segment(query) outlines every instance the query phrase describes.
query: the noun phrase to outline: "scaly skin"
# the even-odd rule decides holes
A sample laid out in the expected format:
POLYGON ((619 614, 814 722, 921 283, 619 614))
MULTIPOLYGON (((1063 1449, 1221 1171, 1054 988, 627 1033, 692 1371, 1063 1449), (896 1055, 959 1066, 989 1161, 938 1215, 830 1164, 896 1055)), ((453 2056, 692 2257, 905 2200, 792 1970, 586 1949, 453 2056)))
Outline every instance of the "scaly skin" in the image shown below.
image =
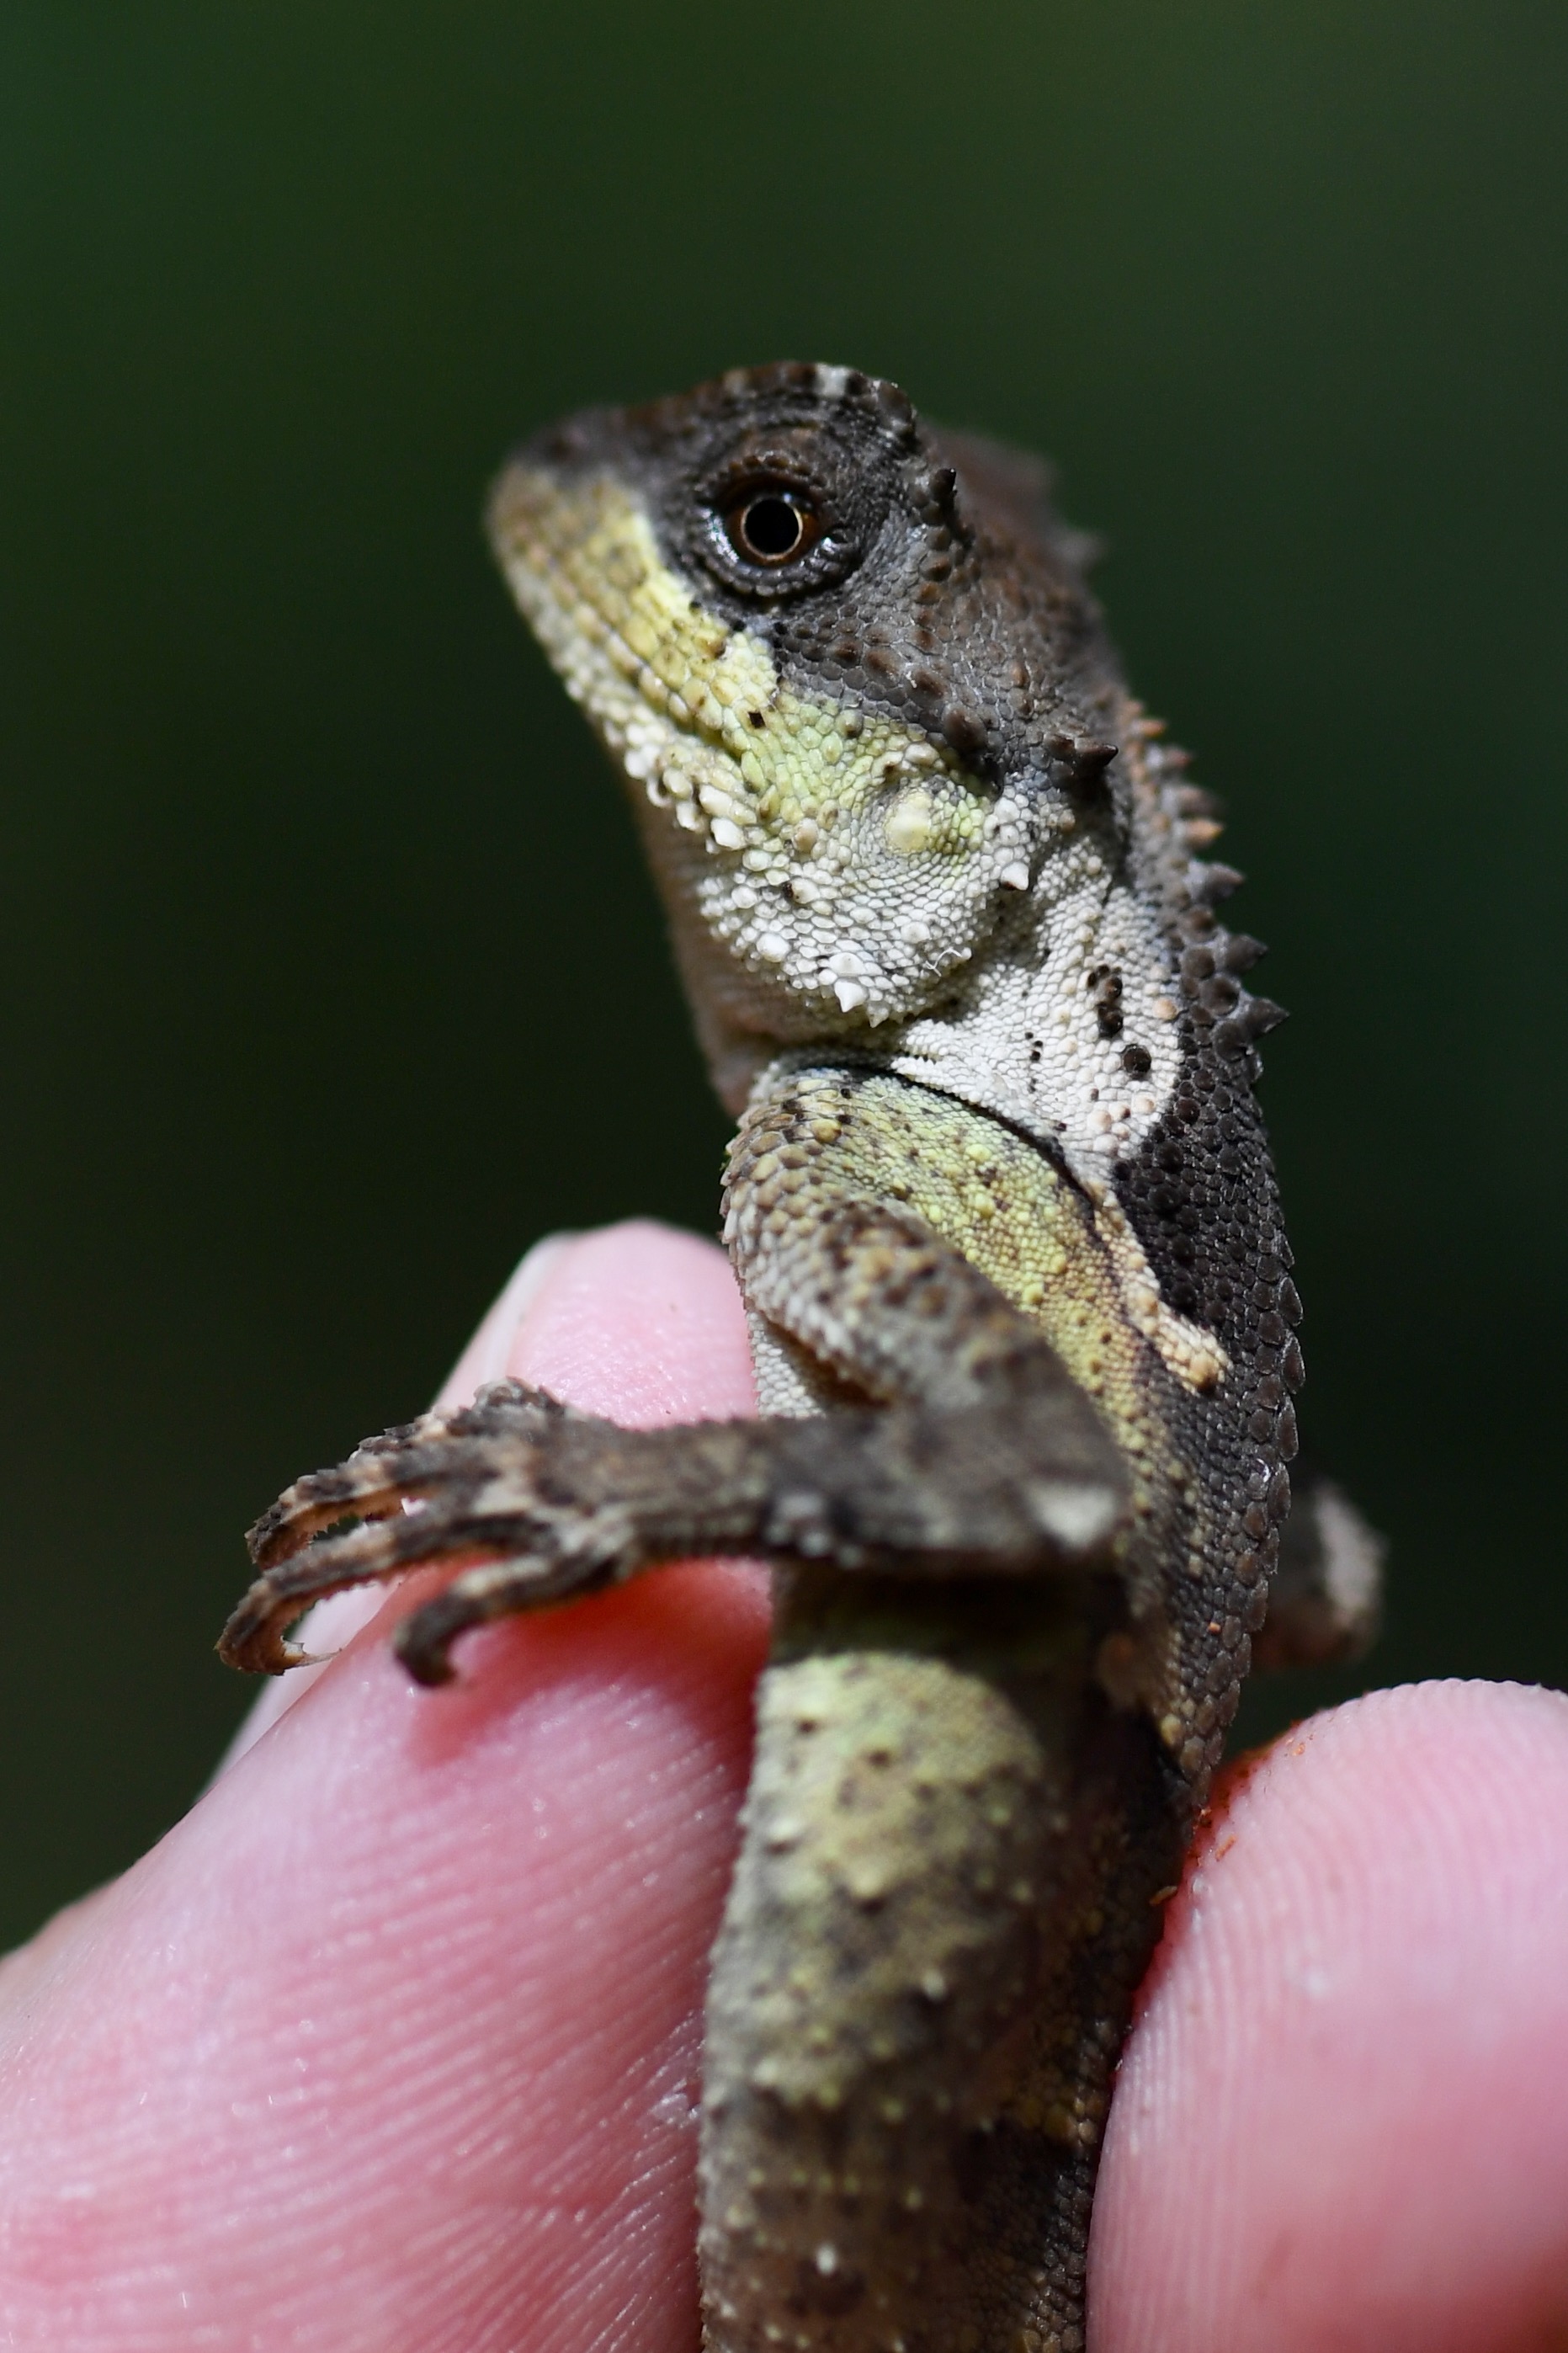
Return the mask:
POLYGON ((493 535, 517 600, 631 789, 717 1086, 741 1119, 727 1183, 727 1240, 752 1317, 763 1421, 625 1434, 510 1383, 383 1439, 289 1491, 253 1532, 259 1577, 225 1636, 235 1662, 275 1671, 294 1662, 284 1630, 318 1593, 447 1555, 481 1556, 399 1634, 412 1672, 439 1682, 458 1632, 695 1552, 762 1552, 777 1564, 777 1638, 759 1701, 758 1758, 710 1994, 701 2164, 705 2330, 715 2353, 1066 2353, 1083 2345, 1083 2283, 1095 2164, 1129 2008, 1261 1624, 1289 1493, 1299 1315, 1252 1081, 1273 1008, 1240 986, 1258 947, 1221 929, 1213 910, 1237 878, 1197 858, 1216 828, 1118 675, 1067 533, 1027 460, 925 429, 897 388, 838 368, 746 371, 649 409, 587 414, 523 450, 496 488, 493 535))

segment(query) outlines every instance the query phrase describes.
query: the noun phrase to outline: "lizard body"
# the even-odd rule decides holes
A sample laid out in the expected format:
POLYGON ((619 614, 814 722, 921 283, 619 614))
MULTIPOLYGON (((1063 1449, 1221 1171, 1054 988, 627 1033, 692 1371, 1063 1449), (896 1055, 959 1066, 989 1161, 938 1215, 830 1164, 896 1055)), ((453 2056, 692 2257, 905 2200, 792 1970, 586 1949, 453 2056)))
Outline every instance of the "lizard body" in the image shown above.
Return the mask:
POLYGON ((1079 2346, 1094 2165, 1129 2009, 1262 1623, 1295 1450, 1296 1299, 1253 1082, 1273 1008, 1241 984, 1258 949, 1214 913, 1237 878, 1197 855, 1217 828, 1121 679, 1082 577, 1082 543, 1058 522, 1028 460, 923 427, 898 388, 847 369, 789 365, 736 373, 675 401, 579 417, 523 449, 496 488, 491 531, 517 600, 631 789, 717 1087, 741 1118, 726 1183, 726 1237, 752 1321, 763 1421, 624 1433, 511 1382, 376 1440, 289 1491, 252 1533, 259 1577, 224 1638, 235 1662, 276 1671, 297 1659, 282 1633, 317 1594, 447 1554, 481 1557, 399 1630, 411 1671, 438 1682, 456 1633, 692 1553, 760 1553, 775 1563, 777 1620, 743 1837, 710 1989, 700 2174, 705 2326, 714 2353, 1068 2353, 1079 2346))

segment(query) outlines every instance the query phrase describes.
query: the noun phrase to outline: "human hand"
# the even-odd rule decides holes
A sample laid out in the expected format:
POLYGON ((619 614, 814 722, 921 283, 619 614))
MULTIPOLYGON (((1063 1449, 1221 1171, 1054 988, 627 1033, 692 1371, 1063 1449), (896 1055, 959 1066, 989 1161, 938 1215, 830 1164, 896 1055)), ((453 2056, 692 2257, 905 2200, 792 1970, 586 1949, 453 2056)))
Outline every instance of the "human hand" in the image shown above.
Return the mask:
MULTIPOLYGON (((750 1686, 766 1646, 766 1593, 756 1571, 696 1564, 465 1641, 455 1689, 418 1692, 388 1654, 384 1630, 431 1582, 330 1603, 311 1627, 318 1643, 368 1620, 333 1664, 269 1686, 242 1754, 152 1853, 0 1969, 0 2345, 38 2353, 675 2353, 697 2339, 692 2187, 703 1966, 723 1897, 749 1748, 750 1686)), ((1292 1735, 1238 1783, 1172 1904, 1110 2119, 1090 2255, 1093 2353, 1526 2353, 1568 2337, 1568 1702, 1521 1688, 1445 1684, 1374 1695, 1292 1735)), ((447 1394, 510 1371, 628 1422, 746 1411, 752 1401, 743 1326, 727 1266, 707 1244, 633 1226, 551 1246, 499 1303, 447 1394)))

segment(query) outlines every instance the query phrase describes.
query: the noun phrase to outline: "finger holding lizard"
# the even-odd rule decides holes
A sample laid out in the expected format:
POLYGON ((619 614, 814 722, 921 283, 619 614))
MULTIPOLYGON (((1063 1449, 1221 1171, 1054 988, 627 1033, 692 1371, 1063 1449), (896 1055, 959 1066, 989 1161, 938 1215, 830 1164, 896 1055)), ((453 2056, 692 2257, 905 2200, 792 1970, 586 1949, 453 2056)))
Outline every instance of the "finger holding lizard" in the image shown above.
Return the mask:
POLYGON ((1095 2353, 1519 2353, 1563 2342, 1568 2329, 1568 1696, 1521 1685, 1444 1682, 1381 1690, 1299 1726, 1237 1771, 1191 1862, 1143 1996, 1111 2112, 1092 2248, 1089 2344, 1095 2353))
MULTIPOLYGON (((754 1571, 692 1564, 564 1612, 469 1639, 461 1682, 435 1714, 386 1646, 387 1625, 433 1586, 413 1578, 329 1664, 268 1687, 261 1725, 189 1814, 124 1878, 64 1915, 0 1975, 0 2342, 53 2352, 507 2353, 507 2348, 689 2345, 697 2295, 690 2199, 702 1977, 731 1861, 766 1606, 754 1571)), ((710 1245, 636 1226, 560 1247, 524 1327, 480 1335, 519 1370, 628 1422, 742 1411, 752 1401, 743 1324, 728 1269, 710 1245)), ((310 1635, 318 1651, 343 1639, 352 1596, 310 1635)))
MULTIPOLYGON (((748 1572, 695 1567, 470 1641, 459 1686, 432 1716, 373 1630, 330 1665, 268 1686, 261 1706, 306 1694, 132 1873, 65 1915, 0 1974, 0 2321, 26 2353, 582 2353, 689 2348, 696 2326, 690 2113, 703 1967, 731 1858, 763 1628, 748 1572)), ((1568 2133, 1557 2091, 1568 2069, 1568 1708, 1553 1694, 1447 1684, 1376 1696, 1293 1735, 1230 1797, 1173 1902, 1112 2109, 1091 2253, 1092 2353, 1377 2348, 1377 2353, 1526 2353, 1561 2328, 1568 2269, 1568 2133)), ((745 1405, 744 1335, 727 1269, 706 1247, 645 1227, 563 1245, 520 1321, 513 1293, 447 1391, 514 1371, 626 1420, 733 1412, 745 1405)))

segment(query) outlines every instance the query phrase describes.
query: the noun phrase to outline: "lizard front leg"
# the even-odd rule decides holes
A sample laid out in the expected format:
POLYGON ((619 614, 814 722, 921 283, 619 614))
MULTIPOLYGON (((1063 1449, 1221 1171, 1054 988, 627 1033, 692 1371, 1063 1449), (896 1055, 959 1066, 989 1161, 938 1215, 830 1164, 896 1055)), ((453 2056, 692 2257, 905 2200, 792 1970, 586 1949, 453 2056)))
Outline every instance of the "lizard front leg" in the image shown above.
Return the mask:
POLYGON ((756 1554, 871 1574, 898 1566, 942 1578, 983 1566, 1009 1577, 1106 1561, 1124 1513, 1125 1483, 1114 1448, 1048 1346, 968 1263, 908 1218, 847 1203, 823 1216, 816 1236, 826 1282, 868 1295, 890 1274, 941 1393, 931 1404, 847 1413, 820 1423, 763 1420, 634 1432, 573 1412, 518 1383, 497 1384, 468 1408, 432 1415, 366 1443, 342 1466, 300 1480, 258 1524, 249 1541, 260 1575, 224 1630, 222 1655, 239 1667, 279 1672, 304 1657, 283 1640, 287 1627, 322 1595, 439 1560, 483 1556, 398 1630, 399 1654, 421 1682, 445 1680, 450 1642, 468 1627, 616 1583, 663 1561, 700 1554, 756 1554))

